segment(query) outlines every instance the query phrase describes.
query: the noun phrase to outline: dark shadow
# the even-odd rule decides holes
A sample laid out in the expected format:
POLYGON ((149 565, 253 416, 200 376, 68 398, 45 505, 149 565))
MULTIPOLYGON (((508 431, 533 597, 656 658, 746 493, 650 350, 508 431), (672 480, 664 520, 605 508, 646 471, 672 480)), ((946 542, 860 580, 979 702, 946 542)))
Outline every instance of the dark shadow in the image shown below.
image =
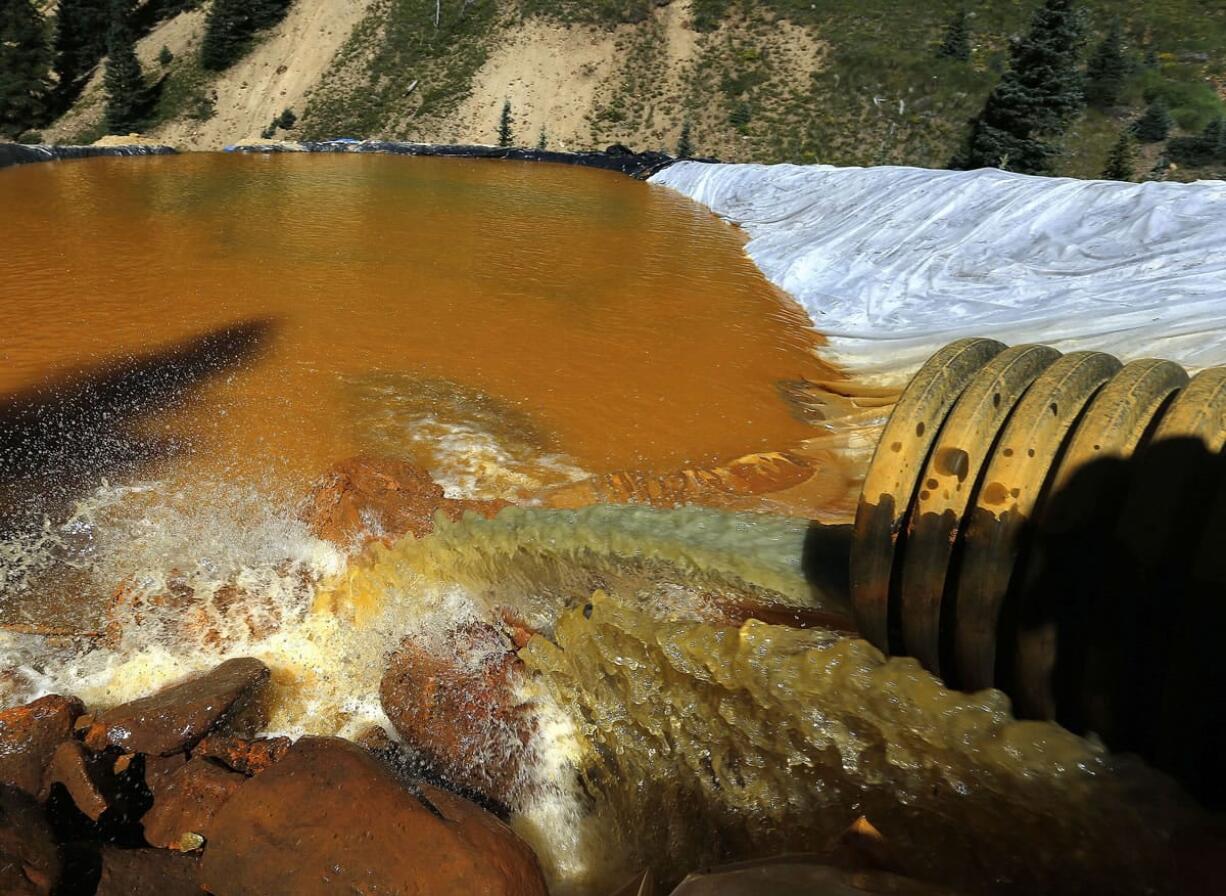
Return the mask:
POLYGON ((62 500, 105 477, 132 472, 147 462, 175 453, 185 447, 173 441, 139 434, 134 425, 144 417, 181 405, 204 383, 224 372, 259 357, 275 329, 270 320, 253 320, 217 329, 154 352, 110 360, 95 366, 56 376, 35 387, 0 397, 0 531, 22 524, 23 517, 42 517, 48 513, 48 502, 62 500))
POLYGON ((849 561, 854 528, 849 524, 829 525, 812 521, 806 531, 802 549, 801 566, 805 579, 818 595, 824 598, 823 605, 844 606, 849 626, 851 617, 849 561))
POLYGON ((1038 519, 1030 524, 1023 574, 1015 573, 1011 613, 1003 616, 998 636, 1003 667, 999 676, 1023 716, 1052 717, 1077 733, 1095 732, 1114 750, 1134 752, 1176 777, 1207 806, 1226 807, 1226 628, 1226 456, 1209 452, 1200 439, 1184 438, 1152 443, 1127 461, 1111 457, 1084 465, 1060 492, 1049 496, 1038 519))

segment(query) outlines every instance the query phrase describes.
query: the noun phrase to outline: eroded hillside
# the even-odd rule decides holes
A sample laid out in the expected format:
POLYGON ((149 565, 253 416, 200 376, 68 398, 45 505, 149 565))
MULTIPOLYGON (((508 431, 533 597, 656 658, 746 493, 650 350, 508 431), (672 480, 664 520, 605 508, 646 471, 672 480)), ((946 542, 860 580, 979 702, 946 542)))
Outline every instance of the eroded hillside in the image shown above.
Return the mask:
MULTIPOLYGON (((796 0, 556 0, 295 0, 284 22, 266 32, 247 55, 223 73, 206 73, 197 62, 207 2, 158 24, 138 44, 138 55, 160 92, 145 135, 185 147, 206 149, 267 135, 280 139, 371 137, 439 142, 495 142, 502 105, 510 101, 515 143, 573 150, 622 142, 638 149, 675 149, 686 121, 695 153, 739 161, 946 166, 1008 61, 1008 42, 1026 30, 1031 5, 1003 2, 977 4, 970 16, 970 61, 938 58, 936 49, 958 1, 835 0, 816 5, 796 0), (273 128, 272 120, 287 108, 298 116, 294 128, 273 128), (158 61, 164 46, 173 61, 158 61)), ((1087 4, 1089 53, 1116 17, 1121 21, 1130 71, 1118 105, 1088 109, 1063 140, 1062 174, 1097 176, 1116 137, 1158 95, 1170 106, 1178 134, 1197 134, 1226 111, 1226 6, 1183 0, 1098 0, 1087 4)), ((96 75, 73 108, 44 133, 51 141, 90 141, 102 135, 102 79, 96 75)), ((1137 170, 1143 175, 1164 150, 1160 143, 1143 147, 1137 170)))

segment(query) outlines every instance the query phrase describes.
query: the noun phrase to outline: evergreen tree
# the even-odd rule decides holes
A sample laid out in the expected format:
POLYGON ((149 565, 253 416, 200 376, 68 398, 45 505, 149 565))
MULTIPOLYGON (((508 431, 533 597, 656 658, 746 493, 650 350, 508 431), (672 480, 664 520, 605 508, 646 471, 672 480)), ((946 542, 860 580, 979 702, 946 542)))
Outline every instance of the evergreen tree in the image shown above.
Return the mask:
POLYGON ((538 138, 536 149, 539 151, 544 151, 547 147, 547 135, 544 127, 542 125, 538 138))
POLYGON ((1167 139, 1173 126, 1173 121, 1166 102, 1162 97, 1157 97, 1150 103, 1145 112, 1133 125, 1133 134, 1140 142, 1147 143, 1160 142, 1167 139))
POLYGON ((965 148, 952 163, 953 167, 969 169, 994 166, 1029 174, 1049 174, 1058 148, 1052 141, 1062 134, 1084 107, 1083 86, 1077 58, 1083 42, 1082 18, 1073 0, 1047 0, 1034 16, 1029 34, 1011 47, 1011 66, 989 96, 981 113, 974 121, 965 148))
POLYGON ((135 38, 127 8, 117 3, 115 15, 108 34, 108 50, 104 82, 104 87, 107 99, 105 114, 107 131, 112 134, 128 134, 140 126, 147 99, 147 90, 142 69, 135 53, 135 38))
POLYGON ((174 56, 173 52, 168 48, 170 47, 164 45, 158 55, 158 61, 161 66, 166 67, 170 65, 173 62, 174 56))
POLYGON ((108 35, 112 12, 112 0, 59 0, 55 36, 55 69, 59 77, 60 104, 67 104, 78 92, 81 84, 106 53, 108 35))
POLYGON ((290 0, 214 0, 206 18, 204 35, 201 46, 201 62, 204 68, 216 71, 224 70, 243 56, 250 47, 255 32, 273 26, 283 19, 290 5, 290 0))
POLYGON ((1128 72, 1128 63, 1124 56, 1122 28, 1120 22, 1117 18, 1112 24, 1108 34, 1095 50, 1088 61, 1086 75, 1086 98, 1090 104, 1102 108, 1116 105, 1119 101, 1128 72))
POLYGON ((948 27, 943 40, 937 52, 937 56, 964 61, 969 61, 971 57, 970 32, 967 12, 963 9, 958 11, 948 27))
POLYGON ((1107 163, 1102 175, 1104 179, 1119 181, 1131 181, 1135 175, 1136 156, 1135 139, 1129 129, 1124 129, 1108 156, 1107 163))
POLYGON ((677 145, 676 152, 677 157, 683 159, 692 157, 693 149, 691 133, 691 124, 688 118, 684 121, 677 145))
POLYGON ((0 132, 14 137, 40 122, 46 112, 47 81, 50 59, 42 15, 30 0, 0 0, 0 132))
POLYGON ((204 34, 201 45, 201 64, 206 69, 216 71, 224 70, 238 60, 246 50, 251 32, 250 21, 246 8, 246 0, 214 0, 206 17, 204 34))
POLYGON ((514 140, 512 127, 513 121, 511 104, 508 98, 504 103, 501 113, 498 130, 498 145, 501 147, 508 147, 512 146, 514 140))
POLYGON ((278 23, 286 16, 291 0, 248 0, 246 5, 249 13, 251 27, 253 31, 270 27, 278 23))

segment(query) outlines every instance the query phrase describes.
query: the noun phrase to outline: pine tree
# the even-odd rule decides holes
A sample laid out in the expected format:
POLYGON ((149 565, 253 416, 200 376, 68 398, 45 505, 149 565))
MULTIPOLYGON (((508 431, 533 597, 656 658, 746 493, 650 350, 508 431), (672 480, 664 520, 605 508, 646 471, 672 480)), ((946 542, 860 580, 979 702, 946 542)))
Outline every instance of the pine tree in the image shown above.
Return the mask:
POLYGON ((1167 139, 1173 126, 1173 121, 1166 102, 1162 97, 1157 97, 1150 103, 1145 112, 1133 125, 1133 134, 1141 143, 1149 143, 1160 142, 1167 139))
POLYGON ((147 89, 140 63, 135 54, 135 39, 127 9, 118 3, 108 36, 108 50, 104 82, 104 87, 107 98, 105 117, 108 132, 112 134, 128 134, 140 126, 147 99, 147 89))
POLYGON ((1095 50, 1088 61, 1086 75, 1086 98, 1089 103, 1100 108, 1112 107, 1118 103, 1128 72, 1128 63, 1124 55, 1122 29, 1120 21, 1116 18, 1113 22, 1107 35, 1095 50))
POLYGON ((512 109, 510 101, 506 100, 503 105, 498 128, 498 145, 501 147, 511 147, 514 139, 512 127, 513 122, 512 113, 512 109))
POLYGON ((974 121, 965 147, 951 166, 968 169, 994 166, 1029 174, 1049 174, 1058 148, 1053 141, 1065 131, 1084 107, 1083 85, 1077 58, 1084 39, 1081 15, 1073 0, 1047 0, 1035 15, 1029 33, 1011 48, 1011 66, 986 101, 984 109, 974 121))
POLYGON ((547 147, 547 135, 544 127, 542 127, 539 133, 536 148, 539 151, 544 151, 547 147))
POLYGON ((937 51, 938 57, 949 58, 964 61, 969 61, 971 57, 970 32, 967 12, 963 9, 958 11, 948 27, 943 40, 937 51))
POLYGON ((241 58, 247 48, 252 30, 245 0, 214 0, 205 20, 205 31, 201 44, 201 64, 206 69, 220 72, 241 58))
POLYGON ((201 46, 201 62, 204 68, 216 71, 224 70, 241 58, 251 45, 255 32, 273 26, 282 20, 287 13, 291 0, 214 0, 206 18, 205 31, 201 46))
POLYGON ((693 153, 693 149, 691 133, 691 123, 688 118, 684 121, 677 145, 676 152, 677 157, 681 159, 690 158, 693 153))
POLYGON ((59 77, 60 104, 65 106, 76 96, 85 79, 107 52, 107 39, 112 13, 112 0, 60 0, 57 14, 55 40, 55 69, 59 77))
POLYGON ((270 27, 280 22, 285 16, 290 4, 290 0, 248 0, 247 7, 252 31, 270 27))
POLYGON ((30 0, 0 0, 0 132, 14 137, 40 122, 45 115, 50 57, 42 15, 30 0))
POLYGON ((1102 175, 1104 179, 1119 181, 1132 181, 1135 175, 1136 153, 1134 137, 1129 129, 1125 129, 1121 133, 1108 156, 1107 163, 1102 175))

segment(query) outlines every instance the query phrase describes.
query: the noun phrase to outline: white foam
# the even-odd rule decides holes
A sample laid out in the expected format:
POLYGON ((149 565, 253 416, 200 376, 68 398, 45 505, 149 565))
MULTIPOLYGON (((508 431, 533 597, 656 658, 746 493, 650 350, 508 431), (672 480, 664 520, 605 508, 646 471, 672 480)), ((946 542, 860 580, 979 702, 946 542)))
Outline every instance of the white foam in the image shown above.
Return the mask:
POLYGON ((720 165, 686 161, 667 168, 650 179, 699 201, 749 234, 746 251, 769 279, 801 303, 830 344, 822 350, 828 360, 868 380, 899 381, 941 345, 965 335, 988 336, 1010 343, 1043 342, 1064 350, 1090 348, 1110 352, 1126 360, 1149 355, 1170 358, 1192 369, 1226 363, 1226 182, 1124 184, 1111 182, 1023 176, 992 169, 958 172, 896 167, 858 168, 782 165, 720 165))

